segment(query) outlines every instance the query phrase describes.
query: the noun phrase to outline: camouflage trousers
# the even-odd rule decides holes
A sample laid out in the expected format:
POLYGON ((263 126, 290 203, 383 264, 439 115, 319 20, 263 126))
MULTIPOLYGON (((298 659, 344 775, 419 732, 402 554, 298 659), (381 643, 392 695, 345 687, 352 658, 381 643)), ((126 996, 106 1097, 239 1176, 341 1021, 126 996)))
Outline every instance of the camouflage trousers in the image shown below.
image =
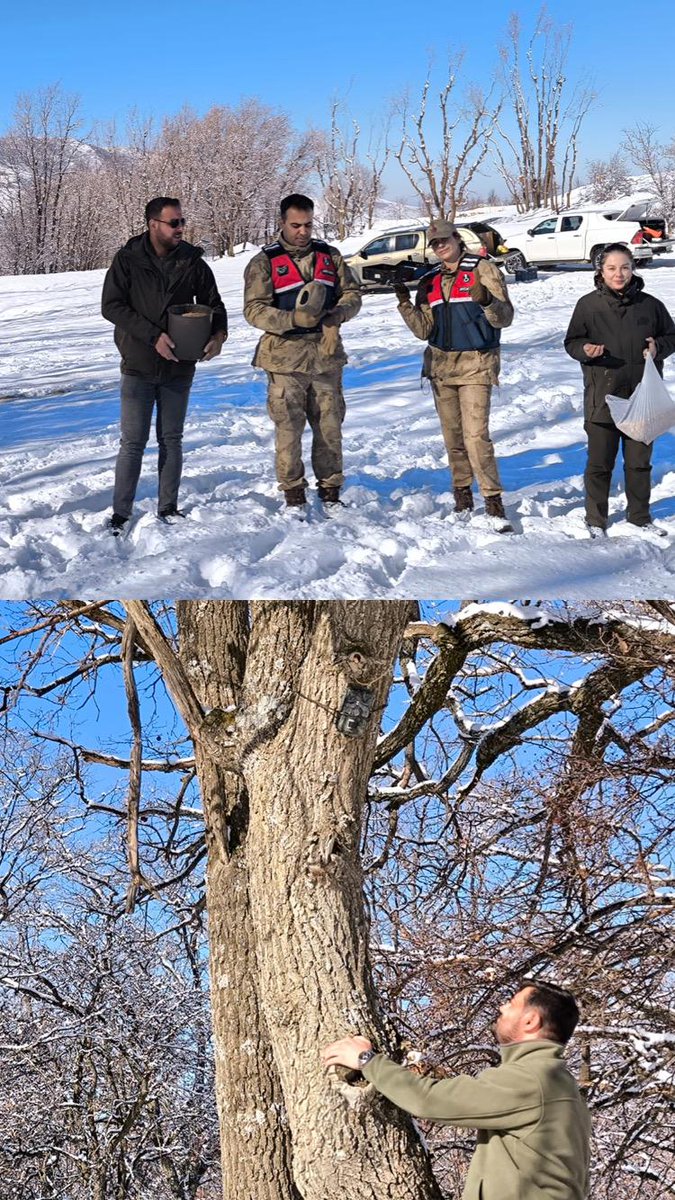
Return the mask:
POLYGON ((451 472, 453 488, 471 487, 475 478, 484 497, 501 493, 502 489, 493 446, 488 427, 490 408, 491 386, 486 384, 450 385, 432 378, 432 388, 436 407, 440 420, 451 472))
POLYGON ((275 426, 275 457, 276 475, 281 491, 307 485, 301 451, 302 434, 308 421, 312 432, 311 463, 318 483, 328 487, 340 487, 344 480, 342 469, 342 423, 346 412, 342 388, 342 366, 325 373, 310 375, 298 372, 285 374, 268 372, 267 410, 275 426))

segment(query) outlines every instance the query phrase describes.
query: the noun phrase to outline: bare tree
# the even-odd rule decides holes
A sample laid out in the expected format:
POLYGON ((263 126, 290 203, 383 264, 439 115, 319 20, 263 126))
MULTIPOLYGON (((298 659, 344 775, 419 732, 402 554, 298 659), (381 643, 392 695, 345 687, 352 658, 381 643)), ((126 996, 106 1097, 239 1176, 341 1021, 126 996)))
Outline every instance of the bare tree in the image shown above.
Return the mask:
MULTIPOLYGON (((576 1064, 593 1112, 596 1146, 592 1196, 657 1197, 675 1191, 674 1155, 660 1149, 668 1140, 672 1046, 671 924, 675 899, 675 865, 672 860, 675 814, 667 798, 675 759, 675 692, 671 670, 658 666, 675 633, 672 605, 664 622, 639 613, 557 617, 554 631, 534 608, 488 615, 480 606, 467 606, 451 628, 417 626, 435 638, 440 651, 429 660, 422 643, 404 678, 412 698, 395 729, 382 740, 369 793, 366 859, 370 910, 377 915, 376 960, 383 985, 418 1070, 452 1074, 495 1062, 487 1027, 502 993, 528 974, 549 974, 572 987, 582 1000, 584 1020, 577 1038, 576 1064), (596 638, 589 623, 600 619, 596 638)), ((428 1130, 439 1177, 450 1192, 461 1184, 469 1148, 462 1132, 428 1130)))
POLYGON ((93 163, 77 167, 68 173, 65 180, 63 203, 60 219, 60 246, 59 269, 63 271, 86 271, 108 266, 111 254, 117 247, 117 238, 111 238, 111 229, 116 228, 110 212, 111 197, 108 189, 109 175, 103 164, 93 163))
POLYGON ((16 272, 50 273, 61 269, 61 224, 66 195, 66 178, 77 162, 83 141, 78 97, 63 94, 58 85, 51 85, 34 93, 23 93, 18 97, 12 126, 2 141, 2 151, 9 173, 2 203, 4 253, 10 269, 16 272))
MULTIPOLYGON (((246 659, 233 739, 214 720, 194 726, 206 754, 240 773, 247 800, 246 856, 259 1019, 249 1033, 255 1044, 264 1031, 271 1047, 271 1061, 281 1083, 293 1152, 292 1178, 304 1200, 322 1200, 339 1190, 343 1196, 379 1196, 387 1187, 393 1196, 438 1197, 427 1157, 410 1121, 401 1114, 389 1123, 373 1095, 345 1083, 332 1087, 322 1076, 317 1056, 317 1024, 329 1039, 348 1021, 355 1027, 376 1029, 381 1042, 390 1038, 376 1003, 369 974, 365 915, 362 908, 358 848, 363 796, 375 745, 376 723, 365 720, 362 736, 346 737, 335 720, 347 688, 370 694, 375 708, 385 703, 394 658, 409 609, 408 602, 285 603, 259 603, 251 605, 251 632, 246 644, 233 642, 229 606, 216 603, 209 609, 211 634, 193 668, 201 678, 204 664, 222 658, 226 631, 230 649, 246 659), (328 1126, 320 1117, 330 1096, 332 1117, 328 1126), (358 1178, 353 1171, 354 1155, 359 1157, 358 1178)), ((142 637, 163 658, 166 652, 148 608, 129 601, 127 610, 142 637)), ((186 604, 178 609, 179 631, 188 636, 196 619, 202 625, 205 608, 186 604)), ((174 691, 188 720, 189 695, 182 680, 174 691)), ((237 1053, 229 1038, 218 1052, 237 1053)), ((256 1188, 244 1187, 262 1196, 261 1180, 256 1188)))
MULTIPOLYGON (((0 156, 8 176, 0 201, 3 237, 0 243, 0 269, 13 273, 87 269, 106 265, 121 243, 145 230, 144 209, 149 199, 160 194, 180 197, 188 217, 187 236, 215 254, 233 254, 236 244, 269 239, 277 227, 279 200, 286 192, 299 189, 313 174, 319 136, 311 129, 302 134, 294 130, 287 116, 249 97, 235 108, 215 107, 202 118, 187 107, 158 125, 153 117, 131 109, 122 133, 112 123, 103 133, 100 146, 85 145, 77 114, 77 99, 64 97, 56 86, 31 96, 20 96, 13 128, 0 141, 0 156)), ((383 164, 374 153, 365 169, 365 206, 379 185, 383 164)))
POLYGON ((619 152, 615 152, 608 160, 592 160, 588 165, 588 183, 590 190, 590 199, 594 202, 604 202, 624 195, 630 190, 631 184, 625 160, 619 152))
POLYGON ((357 120, 352 119, 348 126, 340 123, 345 104, 341 99, 335 99, 331 106, 330 132, 322 140, 317 150, 316 169, 323 191, 323 200, 326 207, 326 215, 324 219, 325 232, 333 234, 340 240, 372 223, 376 204, 382 190, 382 176, 390 154, 386 130, 382 141, 367 151, 367 164, 359 158, 359 145, 362 131, 357 120))
POLYGON ((4 1196, 35 1200, 67 1195, 74 1200, 196 1200, 202 1181, 217 1181, 217 1127, 213 1097, 213 1067, 201 928, 197 925, 168 929, 157 911, 124 917, 120 854, 113 840, 95 843, 84 839, 77 795, 82 784, 62 750, 55 755, 26 745, 26 738, 5 737, 0 789, 0 839, 4 904, 0 929, 0 1055, 3 1084, 0 1094, 0 1166, 4 1196))
MULTIPOLYGON (((372 1090, 325 1078, 318 1059, 317 1037, 332 1039, 345 1027, 371 1029, 382 1045, 393 1045, 393 1035, 377 1005, 370 976, 358 848, 364 795, 375 746, 378 714, 386 701, 393 661, 409 610, 409 602, 285 603, 180 605, 177 611, 177 633, 144 603, 129 601, 122 621, 116 611, 89 612, 107 640, 113 630, 131 693, 148 669, 159 671, 195 744, 195 766, 202 785, 211 870, 224 889, 216 894, 211 954, 213 987, 219 992, 215 1030, 218 1103, 223 1133, 224 1195, 248 1194, 278 1200, 298 1192, 306 1200, 326 1200, 338 1190, 343 1197, 441 1198, 426 1153, 410 1120, 401 1113, 391 1119, 372 1090), (207 713, 200 696, 217 662, 223 689, 235 688, 235 722, 219 707, 207 713), (368 696, 373 709, 349 737, 336 718, 348 689, 363 704, 368 696), (222 785, 223 775, 234 775, 235 784, 222 785), (231 1090, 238 1079, 246 1079, 246 1088, 231 1090)), ((142 730, 134 716, 131 780, 127 808, 132 844, 136 842, 142 815, 142 730)), ((146 855, 134 851, 130 858, 134 904, 161 888, 146 855)))
POLYGON ((107 128, 105 138, 107 161, 107 178, 111 203, 117 216, 112 226, 114 245, 109 248, 112 253, 120 243, 144 230, 144 208, 148 200, 157 195, 174 195, 173 190, 167 191, 168 184, 164 174, 164 164, 159 153, 159 136, 155 128, 155 118, 151 115, 144 115, 134 108, 128 113, 122 145, 114 122, 107 128))
POLYGON ((656 196, 659 200, 662 213, 670 225, 675 224, 675 139, 666 145, 658 140, 658 128, 650 124, 638 122, 635 126, 624 131, 624 141, 626 152, 634 164, 647 176, 656 196))
POLYGON ((564 114, 564 139, 565 148, 556 189, 556 198, 554 207, 558 210, 563 207, 569 207, 572 202, 571 192, 577 180, 576 175, 579 152, 579 139, 582 125, 596 98, 595 92, 589 87, 583 87, 575 90, 564 114))
POLYGON ((409 1126, 352 1079, 325 1081, 316 1065, 318 1044, 350 1029, 373 1034, 393 1054, 422 1060, 414 1069, 450 1073, 494 1060, 486 1029, 499 995, 525 973, 552 974, 578 991, 585 1015, 574 1053, 596 1124, 595 1191, 602 1200, 656 1200, 675 1188, 667 1135, 672 1067, 672 968, 669 932, 674 905, 672 774, 675 763, 675 610, 668 602, 598 606, 464 604, 458 614, 440 610, 419 621, 408 602, 187 602, 171 605, 77 603, 33 605, 4 636, 6 714, 72 753, 83 810, 133 830, 133 902, 139 911, 162 898, 182 929, 205 907, 209 917, 217 1083, 226 1197, 302 1198, 439 1196, 460 1187, 470 1149, 467 1139, 442 1128, 427 1132, 437 1183, 409 1126), (82 745, 61 726, 96 696, 107 673, 120 671, 141 700, 127 752, 82 745), (86 763, 134 775, 121 803, 107 785, 92 805, 84 774, 86 763), (175 705, 171 735, 157 742, 158 712, 168 708, 164 687, 175 705), (355 701, 353 737, 339 714, 346 697, 355 701), (400 664, 378 742, 375 730, 391 689, 394 656, 400 664), (207 887, 195 878, 206 853, 207 887), (191 878, 200 900, 181 895, 191 878), (193 793, 198 779, 203 813, 193 793))
POLYGON ((438 95, 438 107, 429 111, 431 72, 427 74, 417 112, 411 112, 409 96, 405 95, 399 105, 402 130, 400 144, 396 157, 429 217, 439 216, 453 220, 456 212, 464 203, 472 182, 490 147, 501 105, 493 98, 493 88, 487 94, 475 86, 470 87, 456 100, 457 81, 463 58, 459 55, 455 57, 456 68, 449 67, 446 81, 438 95), (440 147, 436 149, 435 135, 428 130, 439 117, 441 124, 440 147))
POLYGON ((210 110, 201 121, 193 125, 190 132, 191 145, 184 147, 188 153, 198 156, 200 165, 195 201, 200 232, 214 253, 233 255, 235 245, 260 239, 277 221, 278 205, 286 179, 292 176, 296 189, 306 176, 312 152, 312 137, 298 138, 287 116, 261 104, 257 99, 246 99, 236 108, 217 107, 210 110))
POLYGON ((567 72, 571 35, 571 27, 556 28, 544 5, 539 12, 533 32, 523 52, 521 46, 523 29, 519 15, 514 12, 509 19, 506 44, 500 48, 502 82, 507 100, 504 117, 498 124, 498 137, 495 141, 496 165, 519 212, 523 212, 548 206, 558 210, 572 188, 578 153, 578 139, 583 121, 595 98, 592 89, 586 85, 570 88, 567 72), (566 146, 563 161, 559 162, 560 145, 566 146))
POLYGON ((201 205, 201 191, 205 175, 214 165, 208 158, 209 147, 205 145, 202 135, 202 121, 192 109, 185 105, 175 116, 164 118, 153 156, 159 166, 159 172, 164 183, 161 193, 180 198, 187 220, 186 235, 189 241, 196 242, 205 237, 211 242, 203 223, 201 205))

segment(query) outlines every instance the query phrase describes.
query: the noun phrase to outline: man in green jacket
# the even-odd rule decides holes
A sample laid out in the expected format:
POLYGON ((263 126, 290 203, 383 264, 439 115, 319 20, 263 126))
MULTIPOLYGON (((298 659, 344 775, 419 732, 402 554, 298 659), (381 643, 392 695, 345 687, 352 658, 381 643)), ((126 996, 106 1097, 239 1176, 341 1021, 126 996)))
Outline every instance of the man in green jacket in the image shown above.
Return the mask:
POLYGON ((359 1071, 382 1094, 415 1117, 436 1120, 444 1124, 477 1129, 477 1146, 472 1158, 462 1200, 583 1200, 587 1192, 590 1131, 590 1116, 576 1083, 563 1061, 563 1048, 577 1024, 579 1013, 575 998, 567 991, 545 981, 527 982, 502 1007, 493 1028, 501 1049, 502 1065, 485 1070, 475 1077, 463 1075, 450 1079, 420 1078, 376 1051, 369 1040, 360 1036, 347 1037, 326 1047, 321 1056, 326 1067, 341 1065, 359 1071))

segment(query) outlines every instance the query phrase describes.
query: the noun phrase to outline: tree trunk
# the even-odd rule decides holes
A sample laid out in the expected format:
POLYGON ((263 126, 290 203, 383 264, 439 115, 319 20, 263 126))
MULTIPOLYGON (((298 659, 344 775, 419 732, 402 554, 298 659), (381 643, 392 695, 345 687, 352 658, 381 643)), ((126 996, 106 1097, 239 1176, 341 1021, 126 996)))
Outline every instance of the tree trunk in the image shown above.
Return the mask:
MULTIPOLYGON (((219 1116, 224 1200, 239 1200, 247 1195, 260 1200, 300 1200, 292 1182, 290 1138, 282 1092, 257 994, 256 961, 247 879, 248 800, 240 779, 220 769, 196 741, 195 752, 206 820, 208 849, 207 894, 211 988, 216 1070, 216 1094, 219 1116)), ((226 709, 237 704, 243 677, 248 637, 247 605, 242 602, 188 602, 176 603, 181 657, 197 697, 206 709, 226 709)))
POLYGON ((410 1118, 384 1101, 369 1084, 360 1088, 327 1076, 319 1062, 320 1045, 352 1031, 372 1036, 384 1048, 392 1042, 379 1017, 371 980, 359 850, 363 804, 381 715, 391 681, 392 667, 410 611, 409 601, 355 602, 259 602, 252 604, 252 629, 238 721, 242 767, 250 802, 247 860, 252 913, 258 952, 259 992, 283 1088, 293 1143, 293 1177, 305 1200, 441 1200, 427 1157, 410 1118), (336 728, 335 716, 350 682, 374 689, 375 707, 363 736, 348 737, 336 728))

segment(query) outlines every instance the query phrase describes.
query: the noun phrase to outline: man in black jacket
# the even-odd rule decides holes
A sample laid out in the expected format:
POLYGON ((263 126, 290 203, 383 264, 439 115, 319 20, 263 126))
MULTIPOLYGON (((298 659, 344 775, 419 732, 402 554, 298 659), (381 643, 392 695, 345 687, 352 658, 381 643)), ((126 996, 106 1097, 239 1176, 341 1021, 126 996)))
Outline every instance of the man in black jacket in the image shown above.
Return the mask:
POLYGON ((167 332, 169 306, 194 303, 208 305, 213 311, 212 333, 201 358, 206 361, 218 355, 227 336, 227 316, 211 270, 202 258, 203 250, 182 240, 185 223, 179 199, 158 196, 146 205, 147 232, 130 239, 115 256, 104 281, 101 314, 115 325, 115 341, 122 357, 121 416, 121 441, 117 460, 111 526, 114 533, 119 533, 130 517, 155 404, 157 408, 156 427, 159 450, 159 516, 165 519, 181 515, 177 503, 182 466, 182 436, 190 389, 196 367, 193 362, 179 361, 173 352, 174 345, 167 332))

